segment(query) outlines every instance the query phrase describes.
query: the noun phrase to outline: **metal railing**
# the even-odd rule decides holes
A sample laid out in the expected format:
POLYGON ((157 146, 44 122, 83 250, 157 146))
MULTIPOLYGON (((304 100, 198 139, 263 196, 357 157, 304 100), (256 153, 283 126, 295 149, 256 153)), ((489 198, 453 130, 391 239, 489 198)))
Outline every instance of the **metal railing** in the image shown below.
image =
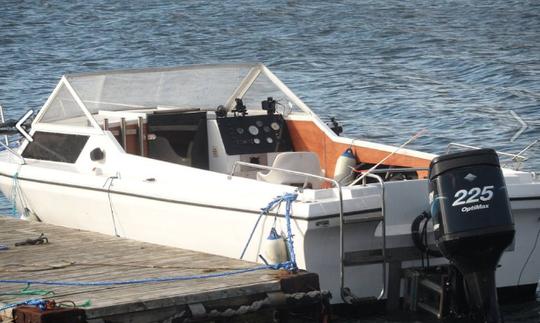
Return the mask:
POLYGON ((386 228, 385 205, 385 189, 384 180, 379 175, 373 174, 373 170, 372 172, 367 174, 366 177, 374 178, 380 183, 381 187, 381 216, 382 246, 382 288, 380 293, 377 299, 379 300, 383 298, 383 297, 386 292, 386 271, 387 273, 386 266, 386 228))
POLYGON ((381 169, 377 169, 373 170, 370 172, 368 172, 372 174, 385 173, 391 173, 410 172, 427 171, 430 169, 426 167, 420 167, 414 168, 410 167, 412 168, 397 168, 381 169))
MULTIPOLYGON (((512 158, 513 161, 519 162, 526 161, 528 158, 524 156, 520 155, 526 150, 522 150, 520 153, 516 154, 497 151, 496 151, 499 155, 508 157, 512 158)), ((446 153, 449 153, 452 148, 454 147, 472 149, 478 150, 476 149, 481 149, 481 147, 472 146, 458 143, 456 143, 452 142, 448 144, 446 151, 446 153)))
MULTIPOLYGON (((338 189, 339 203, 339 211, 340 227, 339 225, 340 243, 339 247, 340 253, 340 283, 341 297, 344 302, 350 303, 354 303, 358 298, 351 294, 350 297, 354 300, 345 299, 343 291, 347 289, 345 286, 345 279, 344 260, 345 256, 344 245, 344 215, 342 187, 339 182, 334 179, 308 173, 262 165, 238 161, 236 161, 233 166, 230 174, 229 179, 234 175, 238 166, 244 166, 259 169, 277 171, 307 177, 304 183, 304 187, 308 178, 313 178, 332 183, 334 187, 338 189)), ((381 185, 382 192, 381 209, 381 217, 383 242, 382 255, 383 259, 382 264, 383 268, 382 275, 382 288, 380 293, 378 299, 382 298, 386 292, 386 238, 385 205, 384 182, 382 178, 375 174, 368 174, 365 176, 378 180, 381 185)))
MULTIPOLYGON (((321 180, 332 183, 334 187, 338 189, 339 203, 340 232, 340 285, 342 292, 344 289, 344 243, 343 228, 344 222, 343 199, 342 188, 339 182, 334 179, 312 174, 296 171, 251 163, 236 161, 233 166, 229 178, 230 178, 235 174, 237 166, 243 166, 266 170, 277 171, 306 177, 305 184, 308 178, 313 178, 321 180)), ((343 299, 343 292, 342 297, 343 299)))
POLYGON ((22 155, 12 149, 7 145, 0 141, 0 146, 7 150, 9 152, 14 156, 19 159, 20 163, 21 161, 20 165, 25 165, 26 163, 26 161, 22 155))
MULTIPOLYGON (((1 104, 0 106, 0 120, 2 124, 6 121, 5 120, 3 109, 3 107, 1 104)), ((4 135, 4 138, 5 146, 9 146, 9 140, 7 135, 4 135)))
POLYGON ((381 169, 375 169, 371 171, 363 178, 362 179, 362 185, 366 185, 367 183, 367 177, 371 177, 370 174, 378 174, 395 173, 408 172, 429 171, 429 168, 423 167, 414 168, 410 167, 412 168, 401 168, 381 169))
MULTIPOLYGON (((22 155, 17 152, 9 147, 10 144, 9 141, 8 135, 4 135, 4 139, 3 143, 0 139, 0 146, 5 149, 17 158, 18 158, 22 165, 26 164, 26 162, 22 155)), ((5 122, 5 119, 2 105, 0 105, 0 122, 3 123, 5 122)))
MULTIPOLYGON (((528 157, 521 155, 539 142, 539 140, 535 140, 530 144, 516 154, 498 151, 495 152, 501 156, 508 157, 515 163, 514 168, 515 170, 519 170, 521 166, 524 161, 528 160, 528 157)), ((482 149, 479 147, 450 142, 447 147, 446 152, 449 153, 453 146, 454 147, 470 149, 482 149)))

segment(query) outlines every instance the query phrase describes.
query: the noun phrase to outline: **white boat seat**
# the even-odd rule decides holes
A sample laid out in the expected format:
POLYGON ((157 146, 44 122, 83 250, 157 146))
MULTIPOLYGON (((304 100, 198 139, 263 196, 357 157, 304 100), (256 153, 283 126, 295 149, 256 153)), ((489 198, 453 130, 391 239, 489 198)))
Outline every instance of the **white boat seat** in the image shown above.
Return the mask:
MULTIPOLYGON (((318 157, 314 152, 283 152, 277 155, 273 163, 272 167, 307 173, 320 176, 324 176, 318 157)), ((324 180, 289 173, 277 170, 271 170, 267 173, 259 172, 257 174, 257 180, 278 184, 292 185, 302 187, 306 186, 315 189, 320 188, 324 180)))

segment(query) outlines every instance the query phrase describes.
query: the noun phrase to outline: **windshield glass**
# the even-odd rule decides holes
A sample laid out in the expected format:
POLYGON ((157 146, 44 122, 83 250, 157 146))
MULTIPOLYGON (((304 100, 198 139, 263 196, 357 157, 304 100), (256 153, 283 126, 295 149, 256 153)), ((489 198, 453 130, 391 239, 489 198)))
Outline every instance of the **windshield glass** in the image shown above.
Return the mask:
POLYGON ((157 69, 117 71, 98 73, 67 75, 60 83, 59 90, 54 92, 49 105, 44 107, 43 116, 38 122, 84 127, 88 127, 91 123, 86 116, 102 114, 100 112, 167 108, 207 110, 213 111, 222 104, 229 110, 234 108, 236 98, 241 98, 249 110, 262 110, 262 102, 270 97, 275 101, 276 111, 286 115, 293 111, 302 111, 292 102, 301 102, 288 96, 286 87, 261 64, 230 64, 228 65, 207 65, 157 69), (73 89, 72 93, 65 88, 73 89))
POLYGON ((252 67, 248 65, 228 65, 224 66, 206 66, 194 68, 167 69, 138 71, 124 71, 101 74, 92 74, 66 77, 92 115, 101 110, 108 111, 114 111, 153 108, 160 106, 167 106, 183 108, 194 108, 215 109, 219 104, 223 105, 230 97, 252 67))
POLYGON ((249 87, 245 94, 243 95, 242 99, 248 110, 258 110, 262 109, 262 101, 271 98, 276 101, 276 110, 282 114, 287 115, 292 111, 300 111, 300 110, 287 95, 283 92, 262 72, 249 87))

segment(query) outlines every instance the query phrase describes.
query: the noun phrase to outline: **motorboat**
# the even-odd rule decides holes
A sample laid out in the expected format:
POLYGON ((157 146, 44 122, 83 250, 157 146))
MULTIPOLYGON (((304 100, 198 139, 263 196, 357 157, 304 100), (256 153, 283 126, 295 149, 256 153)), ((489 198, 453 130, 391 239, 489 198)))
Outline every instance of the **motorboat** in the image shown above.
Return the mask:
MULTIPOLYGON (((439 223, 414 228, 422 214, 433 213, 435 196, 430 185, 440 185, 432 178, 434 161, 444 157, 409 149, 404 145, 397 147, 341 136, 340 127, 324 122, 265 66, 257 64, 207 65, 64 75, 15 147, 0 152, 0 187, 4 195, 13 202, 22 218, 236 258, 262 263, 268 260, 269 236, 293 239, 297 267, 319 274, 321 288, 332 291, 334 303, 388 297, 391 267, 420 267, 428 255, 418 247, 414 234, 425 234, 425 249, 435 247, 439 223), (261 210, 274 198, 294 193, 289 215, 283 202, 260 218, 261 210)), ((496 287, 501 288, 525 287, 534 292, 540 276, 540 248, 536 248, 540 223, 540 184, 533 173, 519 170, 524 154, 487 154, 490 162, 465 156, 468 162, 480 169, 493 165, 495 159, 508 160, 500 170, 504 180, 498 184, 480 183, 481 173, 467 170, 467 187, 457 187, 446 198, 463 218, 475 218, 477 226, 492 226, 485 209, 500 210, 507 206, 490 207, 490 200, 509 201, 515 234, 497 262, 496 287)), ((455 144, 462 154, 486 151, 455 144)), ((448 263, 447 258, 431 256, 431 265, 448 263)))

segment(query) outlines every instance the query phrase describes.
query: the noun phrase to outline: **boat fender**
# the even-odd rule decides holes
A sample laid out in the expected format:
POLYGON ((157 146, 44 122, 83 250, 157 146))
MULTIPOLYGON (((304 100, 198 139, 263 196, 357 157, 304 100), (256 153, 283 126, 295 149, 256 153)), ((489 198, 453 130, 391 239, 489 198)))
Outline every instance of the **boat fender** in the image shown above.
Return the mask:
POLYGON ((356 159, 353 152, 351 148, 347 148, 338 158, 336 162, 336 165, 334 173, 334 179, 343 185, 347 185, 349 183, 353 180, 352 172, 352 168, 356 167, 356 159))
POLYGON ((277 264, 285 262, 288 260, 287 254, 287 250, 286 246, 285 241, 282 236, 278 234, 275 227, 272 227, 269 235, 265 241, 263 245, 263 255, 265 260, 270 264, 277 264))

